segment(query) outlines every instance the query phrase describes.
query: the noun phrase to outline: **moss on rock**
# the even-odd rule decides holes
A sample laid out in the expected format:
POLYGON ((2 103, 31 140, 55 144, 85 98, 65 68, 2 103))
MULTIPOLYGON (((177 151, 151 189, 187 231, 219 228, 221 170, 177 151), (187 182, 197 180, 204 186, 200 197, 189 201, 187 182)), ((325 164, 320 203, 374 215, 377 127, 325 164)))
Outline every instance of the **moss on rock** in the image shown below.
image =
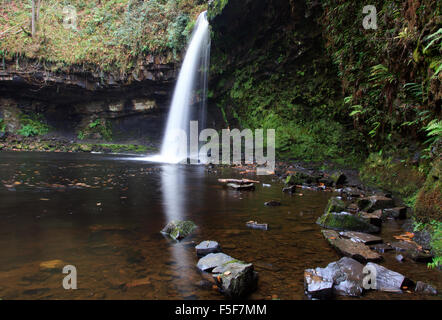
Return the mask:
POLYGON ((195 230, 197 226, 191 221, 173 221, 169 223, 168 223, 164 229, 163 228, 162 233, 169 235, 172 238, 176 240, 180 240, 188 236, 195 230))
POLYGON ((417 196, 414 208, 414 212, 417 220, 425 222, 429 222, 433 220, 440 221, 442 218, 442 162, 439 158, 435 162, 429 174, 428 175, 424 185, 420 190, 417 196))
POLYGON ((325 214, 318 218, 316 223, 323 227, 335 230, 342 231, 353 231, 369 233, 375 233, 379 232, 379 228, 366 222, 366 221, 361 218, 348 213, 340 213, 330 212, 325 214))

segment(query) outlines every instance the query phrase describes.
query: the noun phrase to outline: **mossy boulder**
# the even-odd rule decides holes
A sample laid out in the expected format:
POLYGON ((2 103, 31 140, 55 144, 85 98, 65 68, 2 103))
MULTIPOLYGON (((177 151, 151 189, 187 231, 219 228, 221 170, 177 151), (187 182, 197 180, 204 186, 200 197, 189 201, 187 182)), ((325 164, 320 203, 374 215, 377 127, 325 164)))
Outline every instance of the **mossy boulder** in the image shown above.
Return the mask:
POLYGON ((326 213, 317 219, 316 223, 325 228, 341 231, 354 231, 368 233, 377 233, 380 231, 379 227, 372 225, 365 220, 359 217, 346 212, 339 212, 341 213, 334 212, 326 213))
POLYGON ((340 212, 344 211, 346 208, 345 202, 339 198, 337 197, 333 197, 331 198, 330 198, 324 213, 337 212, 339 213, 340 212))
POLYGON ((439 221, 442 220, 442 160, 436 160, 431 170, 426 179, 424 186, 419 190, 414 207, 414 212, 418 221, 429 222, 433 220, 439 221))
POLYGON ((287 177, 285 181, 286 185, 300 185, 304 183, 310 183, 315 182, 316 179, 317 178, 309 174, 301 172, 297 172, 288 176, 287 177))
POLYGON ((183 239, 188 236, 195 230, 197 226, 191 221, 172 221, 165 226, 161 232, 168 235, 172 238, 176 240, 180 240, 183 239))

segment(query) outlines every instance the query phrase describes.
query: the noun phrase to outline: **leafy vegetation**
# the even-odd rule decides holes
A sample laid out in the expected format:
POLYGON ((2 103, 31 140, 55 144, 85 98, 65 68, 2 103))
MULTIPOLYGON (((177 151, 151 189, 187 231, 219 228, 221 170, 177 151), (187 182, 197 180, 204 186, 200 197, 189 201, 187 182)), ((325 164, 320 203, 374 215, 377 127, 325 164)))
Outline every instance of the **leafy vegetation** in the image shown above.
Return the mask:
POLYGON ((368 144, 368 151, 375 152, 388 148, 395 148, 404 141, 403 136, 420 141, 426 136, 425 127, 436 121, 440 115, 441 84, 440 80, 441 60, 441 45, 442 31, 437 22, 437 16, 441 11, 441 3, 429 0, 413 1, 377 0, 372 3, 377 9, 377 30, 364 30, 361 22, 364 17, 362 8, 367 4, 363 1, 349 1, 338 3, 334 1, 323 1, 324 13, 319 22, 324 25, 328 51, 339 70, 338 74, 342 81, 342 86, 349 108, 349 114, 354 120, 354 128, 362 133, 368 144))
POLYGON ((48 133, 50 128, 44 121, 43 115, 39 114, 22 114, 20 118, 20 122, 21 126, 17 132, 18 134, 26 137, 44 135, 48 133))
POLYGON ((105 119, 97 118, 89 123, 86 128, 78 131, 77 137, 79 140, 83 140, 87 138, 94 138, 103 139, 106 141, 111 141, 113 137, 111 123, 105 119))
POLYGON ((32 0, 24 1, 5 1, 1 4, 0 23, 0 49, 5 59, 12 59, 21 56, 46 62, 52 63, 55 69, 73 65, 87 67, 92 64, 94 70, 99 69, 107 71, 115 70, 124 72, 130 69, 139 56, 150 54, 166 54, 172 51, 176 53, 184 48, 198 14, 204 10, 203 0, 151 0, 147 1, 133 0, 110 0, 106 1, 96 0, 89 1, 83 0, 66 0, 62 1, 46 0, 41 2, 38 27, 35 38, 30 36, 31 6, 32 0), (63 22, 67 15, 63 10, 66 6, 71 6, 76 9, 77 19, 77 28, 64 28, 63 22))
POLYGON ((2 118, 0 118, 0 132, 3 133, 6 131, 6 124, 4 123, 4 119, 2 118))

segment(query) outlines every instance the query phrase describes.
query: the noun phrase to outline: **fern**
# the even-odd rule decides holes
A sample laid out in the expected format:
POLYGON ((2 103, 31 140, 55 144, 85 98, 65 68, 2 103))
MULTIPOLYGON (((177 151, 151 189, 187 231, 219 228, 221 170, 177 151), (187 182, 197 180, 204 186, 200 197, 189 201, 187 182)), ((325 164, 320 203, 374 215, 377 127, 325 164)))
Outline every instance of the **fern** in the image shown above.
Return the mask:
POLYGON ((442 48, 442 28, 439 28, 436 32, 428 36, 425 40, 427 41, 431 40, 429 44, 423 49, 423 53, 425 54, 431 47, 439 41, 439 50, 441 50, 442 48))

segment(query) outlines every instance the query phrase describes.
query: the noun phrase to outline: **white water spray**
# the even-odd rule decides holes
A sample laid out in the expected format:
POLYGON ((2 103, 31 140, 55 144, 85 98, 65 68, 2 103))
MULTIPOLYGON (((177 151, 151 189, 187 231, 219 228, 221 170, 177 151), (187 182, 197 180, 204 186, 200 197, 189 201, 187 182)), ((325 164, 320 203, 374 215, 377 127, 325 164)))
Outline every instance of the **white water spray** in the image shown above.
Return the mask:
POLYGON ((200 124, 200 129, 204 129, 205 113, 207 90, 207 78, 210 50, 210 43, 209 24, 207 18, 207 12, 205 11, 199 15, 182 65, 174 92, 171 107, 169 112, 167 124, 160 154, 149 158, 147 160, 158 162, 175 163, 181 162, 189 157, 188 150, 188 142, 182 133, 185 132, 189 137, 189 123, 193 106, 199 107, 199 112, 194 112, 198 117, 200 124))

